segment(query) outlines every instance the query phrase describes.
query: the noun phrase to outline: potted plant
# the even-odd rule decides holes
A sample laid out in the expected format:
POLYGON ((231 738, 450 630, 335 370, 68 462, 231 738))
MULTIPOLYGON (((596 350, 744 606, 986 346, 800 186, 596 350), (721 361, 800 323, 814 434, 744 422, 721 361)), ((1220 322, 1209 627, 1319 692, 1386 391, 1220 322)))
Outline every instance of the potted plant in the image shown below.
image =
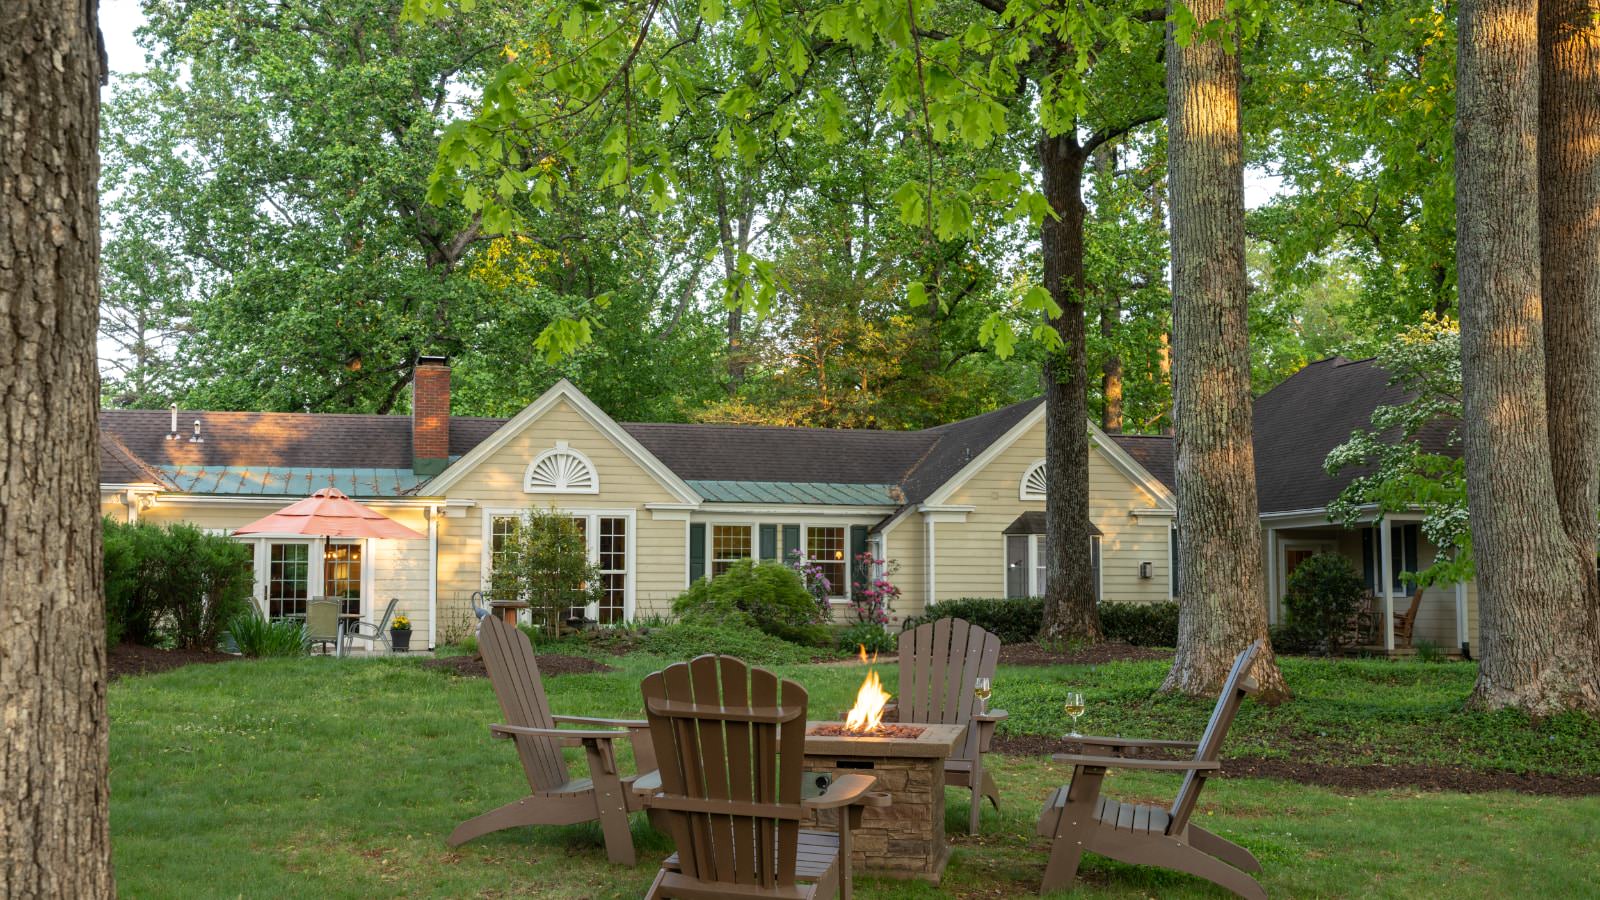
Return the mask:
POLYGON ((398 653, 408 652, 412 628, 409 618, 404 615, 398 615, 393 619, 390 631, 391 644, 394 651, 398 653))

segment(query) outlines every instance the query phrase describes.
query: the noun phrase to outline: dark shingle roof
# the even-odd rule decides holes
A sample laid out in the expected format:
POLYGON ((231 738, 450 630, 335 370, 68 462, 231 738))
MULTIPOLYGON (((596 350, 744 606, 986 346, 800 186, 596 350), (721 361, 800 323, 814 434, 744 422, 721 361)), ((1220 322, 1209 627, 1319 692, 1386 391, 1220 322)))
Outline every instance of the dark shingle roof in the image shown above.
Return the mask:
POLYGON ((1174 450, 1171 435, 1142 435, 1110 434, 1110 438, 1123 450, 1155 478, 1170 490, 1176 491, 1174 450))
POLYGON ((861 484, 898 483, 935 441, 928 431, 915 432, 708 424, 666 424, 622 423, 625 430, 680 477, 689 480, 852 483, 861 484))
MULTIPOLYGON (((1332 477, 1322 467, 1329 452, 1357 430, 1368 428, 1376 406, 1403 403, 1410 395, 1401 387, 1389 384, 1390 374, 1373 359, 1352 361, 1337 356, 1308 365, 1255 401, 1254 447, 1260 508, 1263 513, 1324 508, 1364 469, 1349 467, 1332 477)), ((1418 440, 1431 451, 1457 455, 1460 448, 1451 447, 1447 422, 1423 431, 1418 440)))
POLYGON ((169 486, 164 476, 133 454, 116 435, 102 429, 99 435, 100 483, 105 484, 141 484, 150 483, 169 486))
POLYGON ((918 432, 935 438, 921 459, 907 474, 902 482, 906 503, 916 503, 924 500, 959 471, 964 466, 1018 423, 1043 402, 1043 398, 1034 398, 985 414, 918 432))

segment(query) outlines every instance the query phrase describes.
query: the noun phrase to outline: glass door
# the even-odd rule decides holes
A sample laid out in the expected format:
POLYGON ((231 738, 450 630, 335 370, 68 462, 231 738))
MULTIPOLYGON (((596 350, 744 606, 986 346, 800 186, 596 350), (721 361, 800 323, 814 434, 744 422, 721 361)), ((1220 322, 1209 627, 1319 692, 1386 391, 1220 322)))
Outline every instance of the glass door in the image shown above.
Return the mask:
POLYGON ((364 544, 360 542, 346 543, 329 542, 324 550, 323 573, 324 596, 341 600, 341 614, 347 620, 359 619, 364 614, 363 595, 363 556, 364 544))
POLYGON ((305 617, 310 585, 310 545, 306 543, 270 543, 268 549, 268 564, 266 589, 267 618, 305 617))

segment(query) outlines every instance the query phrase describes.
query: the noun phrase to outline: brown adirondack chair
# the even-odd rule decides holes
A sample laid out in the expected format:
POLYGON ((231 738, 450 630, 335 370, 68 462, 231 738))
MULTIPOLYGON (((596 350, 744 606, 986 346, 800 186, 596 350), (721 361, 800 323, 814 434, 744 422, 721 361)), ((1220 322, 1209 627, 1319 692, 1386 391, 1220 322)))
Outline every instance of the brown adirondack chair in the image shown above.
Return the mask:
POLYGON ((1396 644, 1400 646, 1411 647, 1415 623, 1425 588, 1419 586, 1412 594, 1409 608, 1406 612, 1394 614, 1394 633, 1396 644))
POLYGON ((530 790, 529 796, 460 823, 447 840, 452 847, 493 831, 525 825, 566 825, 599 820, 610 861, 632 866, 636 860, 628 818, 629 811, 641 808, 656 782, 654 754, 646 722, 551 715, 530 640, 520 630, 490 615, 481 619, 478 631, 479 646, 506 723, 490 725, 491 735, 514 741, 530 790), (618 770, 613 741, 631 736, 639 776, 622 776, 618 770), (561 748, 581 744, 587 754, 589 778, 571 778, 561 748), (561 724, 588 726, 581 729, 558 729, 561 724))
POLYGON ((1237 656, 1200 742, 1160 741, 1089 737, 1080 739, 1086 750, 1100 750, 1099 755, 1059 754, 1052 758, 1075 766, 1070 783, 1051 793, 1038 820, 1037 833, 1052 840, 1040 893, 1071 887, 1084 850, 1136 865, 1152 865, 1193 874, 1245 898, 1266 898, 1261 886, 1246 873, 1260 871, 1260 864, 1247 850, 1191 823, 1190 819, 1207 777, 1220 769, 1217 753, 1244 697, 1259 689, 1247 671, 1265 642, 1257 641, 1237 656), (1099 794, 1106 771, 1113 768, 1184 772, 1185 777, 1171 808, 1119 802, 1099 794), (1153 747, 1196 750, 1193 760, 1127 758, 1124 751, 1153 747))
POLYGON ((704 655, 647 676, 642 686, 656 756, 661 762, 661 789, 649 800, 654 823, 670 834, 678 851, 665 860, 646 897, 731 897, 802 898, 851 896, 850 829, 859 825, 861 805, 888 805, 888 795, 868 793, 877 778, 861 772, 837 777, 821 797, 801 799, 808 695, 798 684, 729 656, 704 655), (800 829, 800 821, 811 810, 838 809, 838 833, 800 829))
POLYGON ((898 695, 889 714, 895 722, 969 725, 964 743, 945 761, 945 784, 970 790, 969 833, 978 834, 981 799, 986 796, 998 811, 998 790, 992 775, 982 767, 983 754, 989 750, 996 724, 1008 717, 1004 710, 976 713, 975 680, 979 677, 994 677, 1001 642, 997 636, 960 618, 944 618, 901 633, 898 644, 899 662, 898 695))

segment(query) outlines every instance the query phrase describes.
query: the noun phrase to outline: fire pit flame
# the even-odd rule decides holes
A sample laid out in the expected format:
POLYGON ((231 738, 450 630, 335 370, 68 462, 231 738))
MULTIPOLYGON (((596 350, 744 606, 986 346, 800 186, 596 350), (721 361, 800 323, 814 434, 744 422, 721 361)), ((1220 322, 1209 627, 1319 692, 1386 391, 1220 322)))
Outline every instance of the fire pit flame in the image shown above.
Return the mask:
MULTIPOLYGON (((875 669, 869 669, 859 691, 854 705, 848 712, 844 729, 849 733, 864 734, 882 730, 884 710, 890 698, 890 694, 885 691, 875 669)), ((876 662, 876 653, 869 662, 863 644, 860 648, 860 657, 863 663, 869 664, 876 662)))

